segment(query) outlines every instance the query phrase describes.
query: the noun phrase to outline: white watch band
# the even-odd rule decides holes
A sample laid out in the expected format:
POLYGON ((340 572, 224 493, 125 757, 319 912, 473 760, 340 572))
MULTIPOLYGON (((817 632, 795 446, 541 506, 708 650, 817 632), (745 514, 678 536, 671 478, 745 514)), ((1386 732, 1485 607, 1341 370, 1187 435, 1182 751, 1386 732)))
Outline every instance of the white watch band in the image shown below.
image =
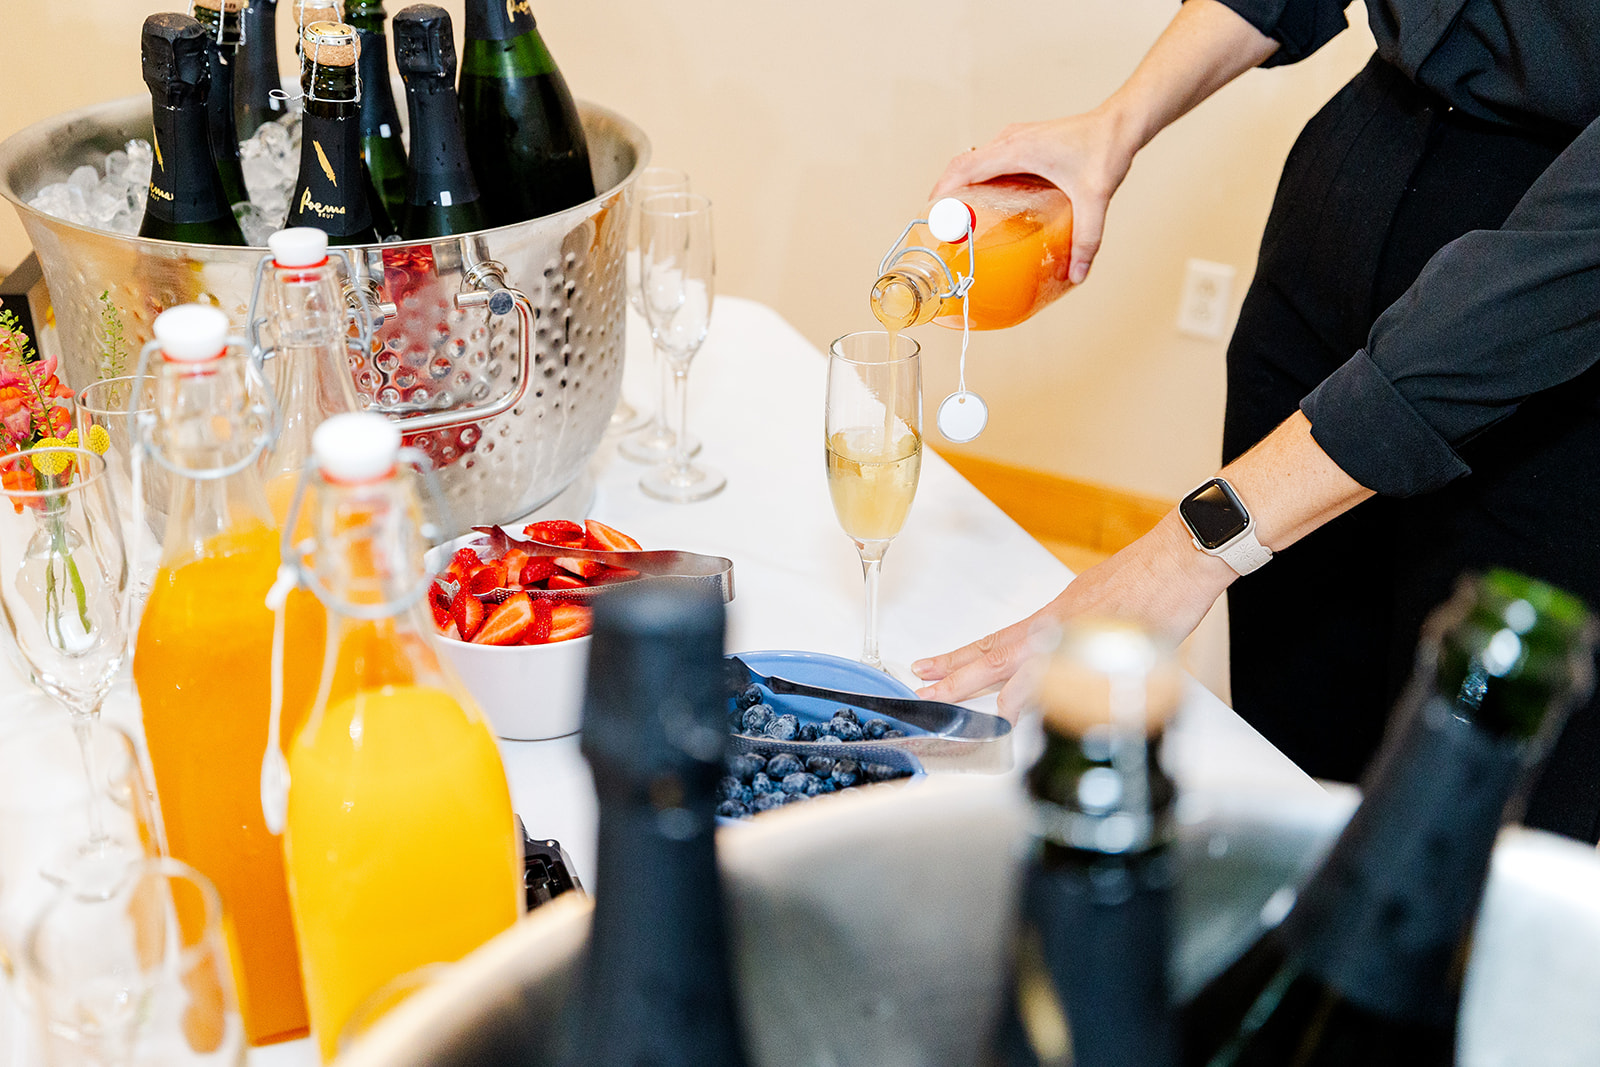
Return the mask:
POLYGON ((1219 556, 1241 576, 1247 575, 1258 569, 1273 558, 1273 553, 1257 539, 1252 522, 1251 527, 1211 554, 1219 556))

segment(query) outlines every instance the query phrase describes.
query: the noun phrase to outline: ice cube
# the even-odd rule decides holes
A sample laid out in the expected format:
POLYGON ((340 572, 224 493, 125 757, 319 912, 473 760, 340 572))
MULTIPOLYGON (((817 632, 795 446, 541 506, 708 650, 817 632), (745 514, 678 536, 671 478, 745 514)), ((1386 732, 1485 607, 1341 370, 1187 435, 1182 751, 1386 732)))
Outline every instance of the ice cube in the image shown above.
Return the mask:
POLYGON ((122 177, 129 163, 129 154, 125 151, 119 149, 111 152, 107 155, 105 162, 105 173, 107 178, 122 177))
POLYGON ((147 166, 153 161, 153 151, 150 142, 143 139, 133 139, 126 142, 124 149, 130 161, 129 165, 143 165, 147 166))
POLYGON ((240 203, 232 206, 235 216, 247 245, 262 247, 266 246, 267 238, 278 228, 273 220, 276 216, 269 218, 257 205, 249 203, 240 203))
POLYGON ((69 184, 79 187, 86 193, 97 185, 100 179, 100 175, 97 169, 91 165, 82 165, 74 169, 68 179, 69 184))
POLYGON ((112 217, 127 206, 127 198, 119 187, 121 183, 116 181, 95 185, 88 195, 88 211, 91 222, 98 227, 104 228, 108 227, 112 217))
POLYGON ((54 217, 63 217, 70 208, 70 202, 66 183, 51 183, 39 189, 29 203, 34 209, 54 217))
POLYGON ((142 212, 129 211, 125 207, 113 215, 107 227, 109 229, 120 234, 131 235, 136 234, 142 221, 142 212))
POLYGON ((261 148, 269 154, 281 154, 286 151, 289 144, 289 133, 282 124, 275 122, 263 123, 254 136, 254 140, 259 141, 261 148))

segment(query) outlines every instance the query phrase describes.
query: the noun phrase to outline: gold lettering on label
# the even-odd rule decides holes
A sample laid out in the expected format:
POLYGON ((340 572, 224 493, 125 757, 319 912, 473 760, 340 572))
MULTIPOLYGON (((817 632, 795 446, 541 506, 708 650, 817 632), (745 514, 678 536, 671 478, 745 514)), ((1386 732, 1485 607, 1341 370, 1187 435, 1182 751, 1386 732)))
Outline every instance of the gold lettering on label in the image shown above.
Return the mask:
POLYGON ((310 190, 306 189, 303 193, 300 201, 299 208, 302 212, 309 210, 322 218, 328 218, 346 213, 345 207, 341 205, 326 205, 312 199, 310 190))
POLYGON ((152 182, 149 187, 150 194, 162 200, 173 201, 174 199, 173 194, 159 188, 152 182))
POLYGON ((319 141, 313 139, 313 146, 320 166, 330 183, 337 189, 337 180, 336 175, 319 141))
POLYGON ((532 18, 531 0, 506 0, 506 12, 508 20, 515 21, 517 14, 525 14, 532 18))
POLYGON ((152 138, 155 157, 158 165, 164 170, 164 162, 158 136, 155 131, 152 131, 152 138))

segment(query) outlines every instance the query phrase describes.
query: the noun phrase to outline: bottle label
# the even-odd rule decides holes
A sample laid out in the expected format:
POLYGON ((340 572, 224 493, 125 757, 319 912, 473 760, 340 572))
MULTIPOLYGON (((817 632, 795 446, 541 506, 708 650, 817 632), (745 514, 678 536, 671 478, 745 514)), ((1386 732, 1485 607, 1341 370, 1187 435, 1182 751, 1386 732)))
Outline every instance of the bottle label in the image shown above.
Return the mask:
POLYGON ((146 209, 154 218, 167 223, 180 224, 208 222, 231 214, 210 147, 207 113, 204 104, 196 102, 175 108, 157 107, 153 109, 152 167, 146 209))
POLYGON ((1283 924, 1290 950, 1308 970, 1358 1006, 1390 1017, 1450 1026, 1455 1018, 1462 938, 1475 915, 1504 809, 1525 768, 1528 744, 1492 738, 1454 715, 1448 700, 1435 696, 1399 727, 1404 734, 1363 784, 1366 798, 1283 924))
POLYGON ((307 114, 304 120, 300 174, 290 207, 287 224, 313 226, 337 237, 359 235, 372 226, 371 208, 366 196, 357 117, 353 115, 341 118, 331 118, 307 114))
POLYGON ((468 0, 466 7, 465 40, 509 40, 535 31, 536 25, 533 14, 531 0, 468 0))

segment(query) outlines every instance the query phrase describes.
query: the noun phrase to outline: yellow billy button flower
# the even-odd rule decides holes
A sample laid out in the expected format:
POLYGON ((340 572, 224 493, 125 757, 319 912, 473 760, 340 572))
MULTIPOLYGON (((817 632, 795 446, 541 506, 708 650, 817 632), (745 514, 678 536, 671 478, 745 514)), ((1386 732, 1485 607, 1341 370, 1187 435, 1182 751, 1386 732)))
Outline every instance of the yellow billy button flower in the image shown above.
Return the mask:
MULTIPOLYGON (((70 457, 61 453, 41 454, 36 451, 31 458, 34 466, 42 475, 53 476, 63 473, 70 462, 70 457)), ((47 437, 38 442, 35 449, 46 449, 70 447, 69 442, 56 437, 47 437)))

